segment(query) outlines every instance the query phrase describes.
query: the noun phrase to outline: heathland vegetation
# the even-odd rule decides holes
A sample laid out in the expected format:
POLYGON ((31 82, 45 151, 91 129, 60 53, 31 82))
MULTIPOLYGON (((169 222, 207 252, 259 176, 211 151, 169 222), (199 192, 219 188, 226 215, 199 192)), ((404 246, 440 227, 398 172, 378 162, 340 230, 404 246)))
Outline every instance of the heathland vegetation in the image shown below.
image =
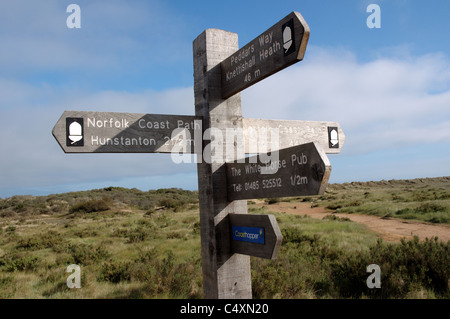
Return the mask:
POLYGON ((450 177, 443 177, 441 178, 431 178, 407 180, 395 180, 376 182, 358 182, 329 185, 326 194, 315 199, 319 205, 324 206, 337 212, 366 214, 378 216, 386 218, 393 217, 404 219, 413 219, 433 223, 439 223, 450 224, 450 177))
MULTIPOLYGON (((203 298, 200 247, 200 228, 197 192, 175 189, 164 189, 145 191, 113 187, 103 189, 45 196, 16 196, 0 200, 0 298, 203 298), (69 264, 78 264, 81 270, 81 288, 68 289, 66 282, 69 275, 66 271, 69 264)), ((450 243, 435 238, 404 240, 397 242, 385 242, 365 226, 338 216, 340 212, 370 214, 386 218, 412 218, 430 223, 450 224, 450 178, 339 184, 330 185, 323 196, 280 199, 268 199, 263 207, 249 200, 249 213, 275 214, 283 235, 283 243, 277 260, 251 258, 253 297, 258 298, 450 298, 449 286, 450 274, 450 243), (328 207, 331 213, 322 220, 304 216, 288 214, 273 209, 279 200, 295 202, 310 202, 312 206, 328 207), (369 275, 365 269, 371 264, 378 264, 381 270, 381 288, 367 288, 366 281, 369 275)))

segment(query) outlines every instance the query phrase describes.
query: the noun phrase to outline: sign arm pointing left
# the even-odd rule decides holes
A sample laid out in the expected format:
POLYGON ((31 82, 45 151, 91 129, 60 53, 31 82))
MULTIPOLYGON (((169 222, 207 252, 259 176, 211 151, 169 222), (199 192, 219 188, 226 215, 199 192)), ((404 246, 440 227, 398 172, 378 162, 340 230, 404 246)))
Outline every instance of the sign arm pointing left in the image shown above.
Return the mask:
POLYGON ((55 125, 52 132, 58 143, 65 153, 169 153, 173 152, 194 154, 195 138, 201 130, 201 117, 196 116, 176 115, 130 113, 76 111, 65 111, 55 125), (186 136, 180 133, 185 130, 186 136))

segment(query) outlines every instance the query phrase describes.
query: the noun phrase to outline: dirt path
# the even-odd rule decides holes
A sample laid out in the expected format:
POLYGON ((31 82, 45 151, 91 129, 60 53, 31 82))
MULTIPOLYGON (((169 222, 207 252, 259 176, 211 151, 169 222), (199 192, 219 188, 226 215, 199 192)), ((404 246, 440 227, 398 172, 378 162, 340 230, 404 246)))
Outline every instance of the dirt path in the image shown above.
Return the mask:
MULTIPOLYGON (((416 235, 421 239, 429 238, 437 236, 440 240, 445 241, 450 240, 450 226, 444 225, 437 225, 416 221, 408 221, 392 218, 384 219, 376 216, 352 214, 339 213, 335 216, 342 217, 346 217, 353 221, 367 225, 369 229, 379 233, 384 240, 398 241, 402 238, 411 238, 416 235)), ((278 212, 284 212, 289 214, 306 215, 316 218, 321 219, 327 215, 332 214, 332 211, 322 207, 311 208, 310 203, 298 203, 280 202, 270 205, 265 204, 263 201, 255 201, 257 207, 267 206, 271 211, 278 212)))

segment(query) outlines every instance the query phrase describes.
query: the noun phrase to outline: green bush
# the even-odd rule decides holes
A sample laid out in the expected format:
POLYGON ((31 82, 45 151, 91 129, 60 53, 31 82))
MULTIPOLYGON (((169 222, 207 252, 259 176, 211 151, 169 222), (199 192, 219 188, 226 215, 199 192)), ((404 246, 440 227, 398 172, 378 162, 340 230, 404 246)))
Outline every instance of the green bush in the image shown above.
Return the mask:
POLYGON ((175 297, 194 298, 200 298, 199 292, 194 287, 195 280, 201 274, 196 271, 200 271, 199 260, 189 262, 175 263, 176 258, 172 251, 168 251, 166 256, 162 261, 154 260, 155 274, 156 278, 153 278, 152 282, 157 284, 152 287, 158 291, 168 291, 171 296, 175 297))
POLYGON ((19 203, 15 206, 14 210, 19 213, 22 212, 26 211, 26 208, 24 203, 22 202, 20 203, 19 203))
POLYGON ((439 242, 437 238, 421 241, 416 237, 411 241, 402 240, 400 245, 383 244, 381 240, 367 252, 356 256, 347 256, 333 263, 332 268, 332 279, 341 296, 346 297, 358 298, 364 295, 376 298, 403 298, 409 293, 420 288, 431 290, 438 294, 449 297, 450 261, 450 242, 445 243, 439 242), (376 264, 380 266, 381 272, 381 289, 370 289, 364 284, 367 278, 366 267, 370 264, 376 264))
POLYGON ((124 281, 130 281, 130 273, 129 271, 131 264, 130 262, 112 262, 110 261, 102 264, 99 276, 97 277, 101 281, 106 281, 114 283, 118 283, 124 281))
POLYGON ((158 203, 159 205, 160 206, 166 209, 170 209, 176 212, 181 211, 186 208, 187 204, 191 202, 187 200, 182 198, 172 198, 168 197, 166 198, 160 199, 158 203))
POLYGON ((319 242, 320 238, 320 236, 316 234, 312 236, 304 234, 300 229, 293 227, 287 227, 283 229, 282 228, 282 233, 283 239, 282 244, 285 245, 289 243, 298 243, 307 242, 311 244, 315 244, 319 242))
POLYGON ((437 238, 419 241, 417 237, 410 241, 402 240, 400 244, 387 244, 380 240, 368 249, 357 253, 344 249, 338 248, 317 236, 307 236, 298 229, 291 227, 282 230, 283 238, 283 243, 277 260, 252 259, 252 289, 254 298, 365 298, 407 298, 414 295, 417 291, 425 291, 432 296, 438 298, 449 298, 450 260, 450 242, 444 243, 437 240, 437 238), (376 264, 380 266, 381 272, 381 288, 368 289, 366 281, 371 274, 366 271, 369 264, 376 264))
POLYGON ((150 295, 165 293, 173 297, 195 298, 199 298, 200 294, 194 285, 201 275, 199 264, 199 260, 190 262, 176 263, 176 258, 172 251, 168 251, 162 260, 157 258, 157 254, 154 249, 140 254, 133 262, 117 261, 109 261, 102 264, 98 280, 114 283, 133 281, 148 282, 147 291, 150 295))
POLYGON ((110 209, 111 207, 111 203, 112 203, 111 199, 107 197, 103 197, 102 199, 94 199, 83 202, 73 205, 70 209, 70 213, 89 213, 105 211, 110 209))
POLYGON ((151 234, 149 230, 141 226, 142 227, 137 227, 127 232, 127 236, 129 240, 129 243, 135 243, 142 242, 149 238, 151 234))
POLYGON ((323 220, 340 221, 346 222, 347 221, 352 221, 349 218, 345 217, 339 217, 335 215, 333 215, 329 214, 331 215, 327 215, 321 219, 323 220))
POLYGON ((1 286, 0 293, 0 299, 9 299, 14 298, 14 294, 16 291, 16 287, 14 277, 13 275, 4 275, 0 274, 0 288, 1 286))
POLYGON ((128 243, 135 243, 142 242, 150 238, 155 238, 156 234, 154 227, 146 227, 142 224, 130 229, 126 228, 121 228, 114 230, 112 236, 124 238, 128 238, 128 243))
POLYGON ((16 217, 17 215, 17 213, 12 210, 7 208, 8 209, 4 209, 0 210, 0 217, 5 218, 12 217, 16 217))
POLYGON ((446 208, 442 206, 432 202, 430 203, 424 203, 420 205, 420 206, 416 208, 416 212, 421 213, 426 213, 441 212, 446 210, 446 208))
POLYGON ((418 219, 434 223, 450 223, 450 215, 447 211, 447 208, 439 204, 426 202, 416 207, 412 208, 406 208, 398 210, 395 213, 396 216, 404 219, 418 219))
POLYGON ((325 207, 328 209, 333 210, 337 210, 343 207, 341 204, 335 203, 331 203, 333 204, 329 204, 325 207))
POLYGON ((200 222, 198 221, 194 223, 192 227, 192 234, 196 235, 200 234, 201 229, 200 228, 200 222))
POLYGON ((9 226, 6 228, 6 232, 13 233, 16 231, 16 227, 14 226, 9 226))
POLYGON ((96 263, 110 256, 110 254, 107 249, 102 246, 95 246, 87 244, 69 244, 67 248, 67 252, 71 255, 72 259, 72 263, 82 265, 87 265, 96 263))
MULTIPOLYGON (((264 260, 252 260, 252 288, 253 298, 259 299, 266 298, 272 298, 278 294, 283 294, 282 290, 287 291, 287 287, 288 283, 292 283, 292 274, 283 267, 282 264, 286 263, 285 259, 277 262, 272 262, 264 260)), ((297 285, 298 289, 302 289, 302 285, 297 285)))
POLYGON ((45 233, 35 235, 25 239, 21 239, 18 243, 18 248, 26 249, 31 250, 37 250, 47 248, 53 248, 56 246, 61 245, 64 241, 62 235, 57 232, 51 230, 45 233))
POLYGON ((40 262, 40 258, 26 253, 22 253, 12 252, 2 257, 0 261, 0 267, 3 267, 4 270, 8 272, 21 271, 32 271, 36 270, 40 262))

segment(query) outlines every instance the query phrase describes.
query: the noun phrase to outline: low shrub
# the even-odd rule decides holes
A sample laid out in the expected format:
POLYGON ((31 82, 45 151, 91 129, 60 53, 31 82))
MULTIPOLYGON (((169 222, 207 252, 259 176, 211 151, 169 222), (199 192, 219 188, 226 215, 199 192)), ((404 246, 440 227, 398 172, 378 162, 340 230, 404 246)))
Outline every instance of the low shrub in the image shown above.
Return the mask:
POLYGON ((19 248, 31 250, 37 250, 47 248, 53 248, 58 245, 60 245, 65 241, 61 234, 55 231, 50 230, 48 232, 35 235, 25 239, 21 239, 18 243, 17 247, 19 248))
POLYGON ((339 217, 335 215, 333 215, 329 214, 331 215, 326 215, 326 216, 322 218, 322 220, 339 221, 344 221, 342 222, 351 221, 349 218, 345 217, 339 217))
POLYGON ((400 218, 407 219, 417 219, 426 221, 434 223, 450 223, 450 215, 447 211, 447 208, 441 205, 434 203, 430 203, 426 202, 416 207, 410 208, 404 208, 396 211, 395 216, 400 218))
POLYGON ((112 236, 116 237, 127 238, 128 238, 128 243, 135 243, 142 242, 150 238, 155 238, 156 234, 156 233, 153 228, 154 227, 145 227, 142 225, 138 225, 138 226, 130 229, 126 228, 121 228, 114 230, 112 236))
POLYGON ((83 202, 73 205, 70 209, 70 213, 89 213, 105 211, 110 209, 111 207, 112 200, 111 199, 107 197, 103 197, 102 199, 94 199, 83 202))
POLYGON ((325 207, 328 209, 333 210, 337 210, 343 207, 341 204, 333 203, 329 204, 325 207))
POLYGON ((319 242, 320 238, 320 236, 316 234, 312 236, 304 234, 300 229, 293 227, 287 227, 283 229, 282 230, 282 234, 283 238, 282 245, 284 245, 290 243, 298 243, 307 242, 311 244, 319 242))
POLYGON ((374 298, 403 298, 412 291, 422 288, 431 290, 438 294, 449 297, 450 261, 450 242, 445 243, 439 242, 437 238, 421 241, 416 237, 411 241, 402 240, 400 245, 384 244, 380 239, 368 252, 342 258, 332 264, 332 279, 337 289, 342 297, 359 298, 364 295, 374 298), (365 268, 370 264, 376 264, 380 266, 381 272, 381 289, 368 289, 365 283, 368 276, 365 268))
POLYGON ((436 238, 420 241, 417 237, 412 240, 402 240, 400 244, 387 244, 380 240, 366 250, 356 253, 342 248, 338 248, 317 236, 306 236, 298 229, 293 227, 282 230, 283 243, 277 260, 252 259, 252 289, 254 298, 405 298, 415 295, 417 291, 425 291, 431 296, 438 298, 449 298, 450 260, 450 242, 445 243, 441 242, 436 238), (371 273, 367 271, 367 265, 378 264, 381 271, 381 288, 368 289, 367 280, 371 273))
POLYGON ((6 228, 6 232, 13 233, 16 231, 16 227, 14 226, 9 226, 6 228))
POLYGON ((133 262, 117 261, 109 261, 102 264, 98 280, 116 283, 130 281, 139 281, 148 282, 147 293, 151 295, 165 293, 173 297, 196 298, 201 297, 197 284, 201 277, 201 272, 199 264, 199 260, 195 261, 176 263, 176 258, 172 251, 168 251, 162 260, 157 258, 156 252, 152 250, 145 253, 141 253, 133 262))
POLYGON ((0 217, 5 218, 12 217, 16 217, 17 215, 18 214, 14 211, 10 209, 2 209, 4 210, 0 210, 0 217))
POLYGON ((174 198, 166 197, 164 198, 159 200, 158 205, 166 209, 170 209, 174 211, 174 212, 178 212, 181 211, 186 208, 188 204, 192 203, 192 201, 186 199, 180 198, 174 198))
POLYGON ((192 234, 196 235, 200 234, 201 229, 200 228, 200 222, 198 221, 194 223, 192 227, 192 234))
POLYGON ((1 257, 0 265, 4 270, 8 272, 21 271, 32 271, 36 270, 40 262, 40 258, 26 253, 13 252, 1 257))
POLYGON ((70 243, 67 247, 66 251, 71 255, 72 259, 71 263, 76 264, 83 265, 87 265, 97 263, 110 256, 110 254, 107 249, 102 246, 95 246, 87 244, 74 244, 70 243))
POLYGON ((0 293, 0 299, 7 299, 14 298, 14 294, 16 291, 16 287, 14 277, 13 275, 4 275, 0 274, 0 288, 1 286, 0 293))
POLYGON ((128 231, 127 234, 129 244, 130 243, 136 243, 145 241, 146 239, 150 237, 151 234, 149 230, 144 228, 145 227, 137 227, 133 229, 128 231))
POLYGON ((98 280, 102 281, 106 281, 114 283, 118 283, 124 281, 130 281, 130 274, 129 270, 131 267, 131 262, 113 262, 109 261, 102 264, 99 276, 98 275, 98 280))

